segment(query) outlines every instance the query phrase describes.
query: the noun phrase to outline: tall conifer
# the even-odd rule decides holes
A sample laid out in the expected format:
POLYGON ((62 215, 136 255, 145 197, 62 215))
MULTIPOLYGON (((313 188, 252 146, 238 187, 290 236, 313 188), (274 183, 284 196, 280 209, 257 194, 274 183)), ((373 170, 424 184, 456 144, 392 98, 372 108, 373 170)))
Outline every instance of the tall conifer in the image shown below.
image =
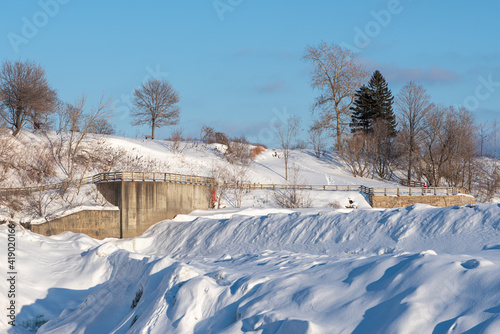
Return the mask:
POLYGON ((356 92, 355 97, 354 106, 350 108, 353 111, 352 116, 351 129, 354 133, 359 131, 368 132, 372 132, 372 125, 375 120, 384 120, 390 128, 391 136, 395 136, 397 123, 392 109, 393 99, 392 93, 385 79, 377 69, 373 74, 367 86, 363 86, 356 92))
POLYGON ((374 111, 372 92, 364 85, 356 91, 353 105, 355 106, 351 107, 352 113, 351 117, 352 121, 350 124, 351 130, 353 133, 360 132, 369 132, 371 128, 371 123, 373 116, 373 109, 374 111))

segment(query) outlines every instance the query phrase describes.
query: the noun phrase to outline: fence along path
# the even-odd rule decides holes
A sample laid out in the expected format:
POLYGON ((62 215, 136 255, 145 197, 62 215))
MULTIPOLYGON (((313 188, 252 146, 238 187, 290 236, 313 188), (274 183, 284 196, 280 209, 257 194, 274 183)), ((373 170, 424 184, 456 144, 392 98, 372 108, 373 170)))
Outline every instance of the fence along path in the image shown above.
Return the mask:
POLYGON ((80 179, 40 186, 19 188, 0 188, 0 195, 24 195, 36 192, 64 189, 69 187, 104 182, 135 181, 149 181, 178 183, 202 185, 220 185, 229 188, 241 188, 247 190, 288 190, 293 189, 302 190, 325 191, 359 191, 370 196, 414 196, 429 195, 444 196, 455 195, 468 192, 463 189, 452 187, 374 187, 370 188, 362 185, 301 185, 279 184, 248 184, 228 183, 218 184, 214 178, 170 173, 150 172, 111 172, 107 173, 101 173, 80 179))
POLYGON ((14 188, 0 188, 0 195, 27 194, 51 190, 57 190, 79 185, 94 184, 102 182, 131 181, 151 181, 192 184, 203 185, 214 185, 215 181, 213 178, 207 177, 169 173, 151 172, 111 172, 107 173, 101 173, 80 179, 45 185, 32 187, 14 188))
POLYGON ((288 190, 292 189, 303 190, 326 191, 359 191, 370 196, 417 196, 426 195, 447 196, 461 194, 469 194, 466 190, 453 187, 372 187, 368 187, 361 185, 301 185, 279 184, 244 184, 226 183, 225 186, 231 188, 241 187, 242 189, 253 190, 288 190))

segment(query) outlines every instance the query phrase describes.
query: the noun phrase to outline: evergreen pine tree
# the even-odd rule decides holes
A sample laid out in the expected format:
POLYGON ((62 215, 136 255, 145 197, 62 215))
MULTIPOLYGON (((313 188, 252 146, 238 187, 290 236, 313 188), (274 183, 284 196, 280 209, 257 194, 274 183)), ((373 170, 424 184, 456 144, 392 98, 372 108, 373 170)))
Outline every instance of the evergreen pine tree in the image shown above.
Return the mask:
POLYGON ((396 122, 392 107, 393 99, 392 93, 388 87, 387 83, 381 73, 377 69, 373 74, 367 86, 363 86, 355 93, 354 106, 350 108, 353 111, 352 116, 352 122, 350 123, 351 131, 354 133, 361 131, 368 132, 372 131, 372 123, 376 120, 384 120, 390 128, 391 137, 396 135, 396 122))
POLYGON ((364 85, 358 89, 355 94, 354 103, 353 101, 354 106, 350 108, 352 110, 351 121, 350 125, 352 133, 361 132, 369 132, 371 127, 371 122, 373 115, 374 106, 373 105, 373 100, 371 91, 364 85))
POLYGON ((392 106, 394 98, 391 91, 388 87, 388 85, 381 73, 377 69, 373 74, 368 84, 368 89, 371 93, 373 99, 372 122, 376 119, 380 120, 384 120, 390 128, 391 137, 396 135, 396 121, 392 106))

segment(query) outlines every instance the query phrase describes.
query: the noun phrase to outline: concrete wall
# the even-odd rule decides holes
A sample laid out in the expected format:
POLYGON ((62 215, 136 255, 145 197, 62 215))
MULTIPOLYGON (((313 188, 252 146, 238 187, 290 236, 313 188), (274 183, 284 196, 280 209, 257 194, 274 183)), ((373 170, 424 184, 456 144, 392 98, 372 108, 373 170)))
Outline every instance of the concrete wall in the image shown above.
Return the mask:
POLYGON ((475 197, 463 196, 438 196, 431 195, 427 196, 402 196, 398 197, 394 196, 372 196, 370 199, 370 203, 373 208, 386 208, 403 207, 410 206, 416 203, 426 204, 443 207, 450 206, 472 204, 476 202, 475 197))
POLYGON ((76 233, 83 233, 97 239, 102 239, 108 237, 120 238, 120 212, 117 210, 85 210, 41 224, 31 225, 31 231, 47 236, 59 234, 65 231, 70 231, 76 233))
POLYGON ((101 183, 97 185, 98 189, 110 203, 119 207, 121 216, 121 237, 125 238, 139 236, 151 226, 160 221, 167 219, 171 219, 178 214, 186 214, 196 209, 209 209, 211 202, 210 195, 211 187, 209 186, 178 183, 160 182, 147 182, 126 181, 122 182, 117 182, 101 183))

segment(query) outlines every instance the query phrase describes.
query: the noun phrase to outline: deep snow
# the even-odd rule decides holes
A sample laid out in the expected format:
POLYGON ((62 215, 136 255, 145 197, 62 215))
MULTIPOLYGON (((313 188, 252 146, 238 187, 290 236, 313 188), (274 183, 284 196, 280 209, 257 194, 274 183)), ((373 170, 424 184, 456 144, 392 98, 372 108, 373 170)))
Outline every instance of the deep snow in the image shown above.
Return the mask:
MULTIPOLYGON (((244 197, 242 209, 231 207, 231 195, 225 196, 222 210, 195 211, 154 225, 140 237, 122 240, 114 239, 96 240, 84 235, 68 232, 50 237, 36 235, 18 226, 16 234, 17 285, 16 289, 17 327, 7 326, 7 279, 0 280, 0 306, 4 311, 0 316, 0 333, 147 333, 464 333, 500 333, 500 206, 496 204, 439 208, 423 205, 387 210, 371 210, 364 196, 357 192, 310 192, 314 208, 290 210, 272 207, 273 201, 269 191, 254 191, 244 197), (327 208, 333 202, 346 206, 350 197, 359 205, 357 210, 327 208)), ((222 163, 219 145, 183 145, 182 152, 172 152, 168 142, 106 136, 106 144, 120 149, 134 159, 135 166, 169 172, 209 176, 214 163, 222 163)), ((291 162, 298 164, 307 183, 322 184, 381 186, 394 184, 366 178, 354 178, 332 152, 317 160, 308 149, 292 152, 291 162)), ((256 183, 283 183, 283 161, 270 149, 258 156, 250 166, 247 178, 256 183)), ((79 210, 80 205, 104 205, 90 186, 81 192, 71 210, 79 210)), ((7 275, 7 227, 0 225, 0 271, 7 275)), ((53 215, 62 214, 55 200, 48 209, 53 215)), ((32 134, 26 134, 26 142, 41 140, 32 134)))
MULTIPOLYGON (((11 333, 21 333, 38 328, 39 333, 348 333, 497 333, 500 329, 498 317, 500 310, 500 207, 496 204, 481 204, 474 207, 438 208, 422 205, 390 210, 337 210, 229 209, 218 211, 200 211, 157 224, 140 237, 125 240, 109 239, 101 241, 68 232, 52 237, 44 237, 19 229, 17 259, 19 268, 18 305, 22 305, 16 321, 19 325, 10 329, 2 317, 0 328, 11 333)), ((0 247, 6 248, 6 228, 1 226, 0 247)), ((6 261, 2 258, 1 270, 6 273, 6 261)), ((2 295, 1 305, 7 305, 6 295, 2 295)), ((4 291, 7 282, 1 281, 0 286, 4 291)))

